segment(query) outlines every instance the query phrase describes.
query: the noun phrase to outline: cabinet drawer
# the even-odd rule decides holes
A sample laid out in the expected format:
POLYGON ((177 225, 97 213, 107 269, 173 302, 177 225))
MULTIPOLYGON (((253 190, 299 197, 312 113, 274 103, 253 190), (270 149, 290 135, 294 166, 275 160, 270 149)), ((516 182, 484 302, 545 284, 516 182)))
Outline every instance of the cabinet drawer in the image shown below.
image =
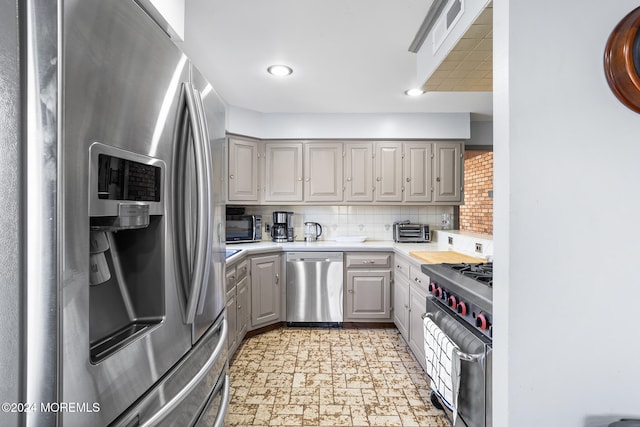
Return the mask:
POLYGON ((236 266, 236 281, 238 282, 247 276, 248 270, 248 260, 244 260, 239 262, 236 266))
POLYGON ((236 284, 237 282, 237 278, 236 267, 235 265, 230 267, 226 267, 225 279, 226 289, 227 292, 231 290, 236 284))
POLYGON ((391 260, 392 254, 388 253, 381 253, 371 252, 369 253, 354 253, 346 255, 346 264, 347 268, 387 268, 391 267, 391 260))
POLYGON ((410 278, 410 266, 409 262, 408 262, 399 256, 396 256, 395 259, 395 268, 394 266, 395 274, 399 277, 403 277, 407 279, 408 281, 410 278))
POLYGON ((410 265, 409 270, 410 278, 409 276, 411 282, 419 285, 422 289, 426 291, 430 280, 428 276, 424 274, 419 266, 410 265))

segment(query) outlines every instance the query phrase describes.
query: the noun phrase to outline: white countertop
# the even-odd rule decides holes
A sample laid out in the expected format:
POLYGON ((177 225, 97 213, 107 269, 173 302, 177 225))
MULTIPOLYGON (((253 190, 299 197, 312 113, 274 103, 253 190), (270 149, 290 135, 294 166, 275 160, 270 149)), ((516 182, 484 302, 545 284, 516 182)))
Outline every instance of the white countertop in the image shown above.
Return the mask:
POLYGON ((241 251, 226 259, 227 262, 234 262, 242 258, 248 254, 255 254, 278 251, 288 252, 303 251, 338 251, 347 252, 370 251, 388 251, 395 252, 409 256, 409 253, 415 251, 429 251, 448 250, 447 248, 443 248, 436 243, 396 243, 392 241, 366 241, 361 243, 347 242, 343 243, 334 241, 300 242, 277 243, 269 241, 267 241, 253 243, 226 244, 228 250, 238 249, 241 251))

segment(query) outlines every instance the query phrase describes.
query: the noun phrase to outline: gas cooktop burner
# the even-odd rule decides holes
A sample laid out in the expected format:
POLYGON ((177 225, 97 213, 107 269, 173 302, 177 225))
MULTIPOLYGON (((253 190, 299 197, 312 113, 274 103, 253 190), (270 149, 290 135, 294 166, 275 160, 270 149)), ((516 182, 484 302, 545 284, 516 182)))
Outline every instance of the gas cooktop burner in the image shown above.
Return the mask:
POLYGON ((463 275, 492 287, 492 282, 493 276, 492 269, 493 265, 491 263, 471 264, 463 263, 461 264, 445 264, 445 265, 463 275))

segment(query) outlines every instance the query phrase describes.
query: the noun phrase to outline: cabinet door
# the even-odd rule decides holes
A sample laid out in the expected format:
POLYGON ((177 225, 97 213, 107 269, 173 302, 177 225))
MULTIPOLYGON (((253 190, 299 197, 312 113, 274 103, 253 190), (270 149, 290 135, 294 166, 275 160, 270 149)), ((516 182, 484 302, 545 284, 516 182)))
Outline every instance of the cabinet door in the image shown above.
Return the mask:
POLYGON ((253 141, 233 138, 229 138, 228 163, 228 197, 229 201, 259 201, 258 164, 258 145, 257 141, 253 141))
POLYGON ((432 165, 432 157, 433 159, 432 146, 430 143, 404 143, 404 200, 410 202, 430 202, 432 199, 432 190, 433 192, 432 179, 433 174, 432 165))
POLYGON ((409 314, 409 346, 424 369, 426 368, 425 354, 424 349, 424 332, 422 315, 426 312, 426 301, 427 295, 419 285, 411 284, 409 292, 409 305, 410 309, 409 314))
POLYGON ((237 328, 236 326, 237 334, 237 344, 239 345, 248 330, 249 322, 249 302, 248 281, 248 277, 246 277, 240 281, 237 286, 237 328))
POLYGON ((237 346, 237 306, 236 308, 237 303, 236 296, 235 292, 236 288, 233 288, 233 293, 227 293, 226 313, 226 317, 228 329, 227 342, 229 353, 232 354, 237 346))
POLYGON ((387 202, 396 202, 402 200, 402 143, 398 142, 378 142, 375 146, 375 197, 376 201, 387 202))
POLYGON ((280 317, 280 255, 266 255, 268 256, 252 257, 251 262, 251 324, 253 328, 278 321, 280 317))
POLYGON ((390 312, 390 284, 391 270, 353 270, 347 272, 347 276, 345 320, 368 320, 379 321, 391 319, 390 312))
POLYGON ((439 142, 434 144, 435 158, 435 192, 433 202, 458 202, 462 201, 462 177, 463 169, 462 144, 455 142, 439 142))
POLYGON ((393 315, 396 326, 407 342, 409 339, 409 283, 405 278, 396 276, 394 281, 393 290, 393 306, 394 308, 393 315))
POLYGON ((368 202, 373 201, 373 147, 371 143, 344 143, 345 153, 345 201, 363 201, 368 202))
POLYGON ((265 191, 264 200, 270 202, 275 201, 279 202, 286 201, 303 201, 303 176, 302 143, 293 143, 267 142, 265 145, 265 191))
POLYGON ((343 150, 342 143, 319 142, 317 143, 304 143, 304 200, 310 202, 321 202, 342 201, 343 197, 343 162, 342 154, 343 150))

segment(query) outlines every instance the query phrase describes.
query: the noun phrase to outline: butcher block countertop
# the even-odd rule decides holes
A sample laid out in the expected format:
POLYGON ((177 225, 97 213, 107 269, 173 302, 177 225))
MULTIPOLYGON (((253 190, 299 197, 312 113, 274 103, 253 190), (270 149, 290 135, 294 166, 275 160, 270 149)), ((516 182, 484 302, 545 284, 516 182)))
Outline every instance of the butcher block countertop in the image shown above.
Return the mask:
POLYGON ((477 258, 453 251, 414 251, 409 253, 412 256, 428 264, 452 263, 456 264, 461 263, 482 263, 487 261, 483 258, 477 258))

